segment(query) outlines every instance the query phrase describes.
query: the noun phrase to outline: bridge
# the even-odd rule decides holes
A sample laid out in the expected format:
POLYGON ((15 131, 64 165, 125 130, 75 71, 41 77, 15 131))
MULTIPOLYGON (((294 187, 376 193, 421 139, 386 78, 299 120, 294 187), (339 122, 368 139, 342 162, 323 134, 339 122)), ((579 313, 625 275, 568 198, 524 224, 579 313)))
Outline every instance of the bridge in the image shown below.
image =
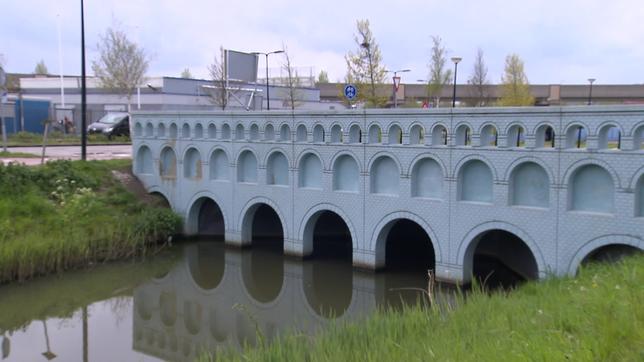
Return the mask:
POLYGON ((357 110, 326 112, 136 112, 132 118, 134 172, 150 193, 162 195, 176 212, 183 216, 186 235, 221 234, 228 244, 244 247, 259 243, 262 236, 278 237, 285 254, 311 258, 331 249, 331 255, 348 258, 355 267, 374 270, 385 268, 403 256, 424 260, 442 282, 467 283, 489 257, 495 259, 526 280, 575 273, 584 260, 644 249, 644 106, 589 106, 585 107, 556 107, 357 110))

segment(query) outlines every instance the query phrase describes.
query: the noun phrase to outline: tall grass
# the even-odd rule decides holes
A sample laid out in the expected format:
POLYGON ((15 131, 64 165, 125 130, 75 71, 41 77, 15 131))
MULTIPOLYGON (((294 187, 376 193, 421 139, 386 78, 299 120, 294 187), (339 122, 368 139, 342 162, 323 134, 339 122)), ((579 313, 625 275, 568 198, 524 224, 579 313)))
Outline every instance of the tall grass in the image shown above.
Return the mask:
POLYGON ((23 280, 39 275, 56 272, 100 262, 128 257, 146 252, 147 248, 160 240, 164 240, 175 231, 181 220, 169 210, 154 208, 141 203, 110 176, 112 169, 128 167, 129 161, 96 161, 88 162, 57 161, 33 168, 17 165, 0 166, 0 283, 15 280, 23 280))
MULTIPOLYGON (((43 141, 43 134, 27 132, 16 132, 18 133, 8 135, 8 140, 9 146, 41 146, 43 141)), ((81 139, 80 135, 72 134, 65 134, 58 131, 55 131, 48 133, 47 145, 81 145, 81 139)), ((130 137, 124 136, 113 137, 110 141, 107 136, 100 134, 92 134, 88 136, 87 140, 89 144, 112 144, 129 143, 131 142, 130 137)))
MULTIPOLYGON (((263 345, 243 352, 225 351, 216 356, 219 360, 284 361, 422 361, 427 360, 450 361, 641 361, 644 356, 644 287, 644 258, 640 255, 628 259, 618 265, 595 265, 581 271, 579 278, 565 278, 529 283, 508 294, 498 293, 490 295, 478 290, 465 297, 458 297, 454 308, 434 308, 410 307, 400 311, 381 311, 364 321, 346 324, 336 324, 315 337, 294 334, 284 337, 269 345, 263 345)), ((206 353, 200 360, 212 360, 215 356, 206 353)))

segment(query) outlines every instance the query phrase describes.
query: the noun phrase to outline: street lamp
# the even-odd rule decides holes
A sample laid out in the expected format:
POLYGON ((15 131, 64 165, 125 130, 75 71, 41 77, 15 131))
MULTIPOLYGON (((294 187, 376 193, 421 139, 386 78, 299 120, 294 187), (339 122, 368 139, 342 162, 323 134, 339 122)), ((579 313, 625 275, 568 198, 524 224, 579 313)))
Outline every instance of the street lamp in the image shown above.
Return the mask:
POLYGON ((596 79, 594 78, 589 78, 588 80, 590 84, 589 90, 588 101, 587 105, 591 105, 592 101, 592 88, 593 84, 596 79))
POLYGON ((83 0, 81 0, 81 158, 84 162, 86 160, 87 138, 87 124, 86 115, 87 111, 86 92, 86 77, 85 54, 85 44, 84 21, 84 4, 83 0))
POLYGON ((386 70, 386 72, 393 73, 393 94, 394 108, 397 108, 397 91, 399 87, 400 83, 400 77, 397 77, 397 73, 402 73, 412 71, 409 69, 404 69, 400 70, 396 70, 394 71, 386 70))
POLYGON ((452 108, 456 107, 455 106, 456 92, 457 69, 457 67, 458 63, 463 59, 460 57, 452 57, 451 59, 454 64, 455 64, 454 81, 453 89, 452 108))
POLYGON ((258 55, 262 54, 265 55, 266 63, 266 90, 267 106, 267 110, 270 110, 269 83, 268 66, 268 56, 272 54, 275 54, 284 53, 284 50, 275 50, 277 51, 267 52, 269 53, 263 52, 251 52, 251 54, 258 55))

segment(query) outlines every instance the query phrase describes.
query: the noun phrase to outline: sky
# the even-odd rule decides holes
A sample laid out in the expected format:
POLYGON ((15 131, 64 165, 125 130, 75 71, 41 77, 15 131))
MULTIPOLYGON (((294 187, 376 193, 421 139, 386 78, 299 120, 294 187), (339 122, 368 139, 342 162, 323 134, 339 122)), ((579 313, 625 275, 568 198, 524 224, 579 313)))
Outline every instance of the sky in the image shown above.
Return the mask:
MULTIPOLYGON (((448 57, 459 56, 464 58, 458 66, 458 83, 464 83, 471 73, 477 49, 483 50, 491 83, 500 82, 506 55, 516 52, 524 61, 527 76, 531 84, 587 84, 587 78, 597 78, 596 84, 644 84, 644 3, 640 0, 531 0, 467 0, 340 1, 246 0, 85 0, 85 29, 88 73, 91 73, 91 62, 96 59, 99 36, 110 26, 122 30, 150 56, 149 76, 178 76, 187 67, 196 78, 208 78, 207 68, 220 47, 241 51, 271 51, 287 47, 293 64, 301 68, 300 73, 327 71, 331 81, 341 81, 346 73, 345 54, 358 48, 353 38, 357 19, 368 19, 388 70, 412 69, 402 75, 402 83, 413 83, 427 78, 432 36, 440 36, 448 50, 448 57)), ((60 73, 57 30, 60 25, 63 74, 80 74, 80 0, 0 0, 0 53, 6 71, 31 73, 42 58, 52 74, 60 73)), ((283 55, 271 55, 269 64, 271 68, 281 66, 283 55)), ((265 66, 262 56, 259 64, 261 75, 265 66)))

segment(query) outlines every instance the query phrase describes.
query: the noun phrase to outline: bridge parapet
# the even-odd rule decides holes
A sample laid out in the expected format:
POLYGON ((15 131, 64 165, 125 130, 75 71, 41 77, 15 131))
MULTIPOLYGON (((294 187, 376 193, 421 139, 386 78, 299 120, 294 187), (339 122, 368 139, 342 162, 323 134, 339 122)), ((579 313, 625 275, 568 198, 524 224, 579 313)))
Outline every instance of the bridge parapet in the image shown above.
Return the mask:
POLYGON ((241 246, 250 244, 256 205, 268 205, 278 215, 283 231, 285 252, 303 256, 312 253, 315 223, 321 212, 330 212, 342 218, 351 236, 355 266, 377 269, 386 265, 386 248, 392 223, 404 218, 421 226, 431 241, 438 277, 452 281, 467 281, 472 271, 472 258, 482 237, 491 230, 503 231, 518 237, 532 254, 538 276, 568 273, 585 255, 578 254, 592 243, 595 251, 611 242, 642 248, 644 229, 644 106, 592 106, 580 107, 481 108, 420 110, 381 110, 322 112, 139 112, 132 116, 134 171, 150 191, 163 194, 175 210, 186 217, 186 233, 198 233, 201 200, 212 199, 221 211, 227 241, 241 246))

